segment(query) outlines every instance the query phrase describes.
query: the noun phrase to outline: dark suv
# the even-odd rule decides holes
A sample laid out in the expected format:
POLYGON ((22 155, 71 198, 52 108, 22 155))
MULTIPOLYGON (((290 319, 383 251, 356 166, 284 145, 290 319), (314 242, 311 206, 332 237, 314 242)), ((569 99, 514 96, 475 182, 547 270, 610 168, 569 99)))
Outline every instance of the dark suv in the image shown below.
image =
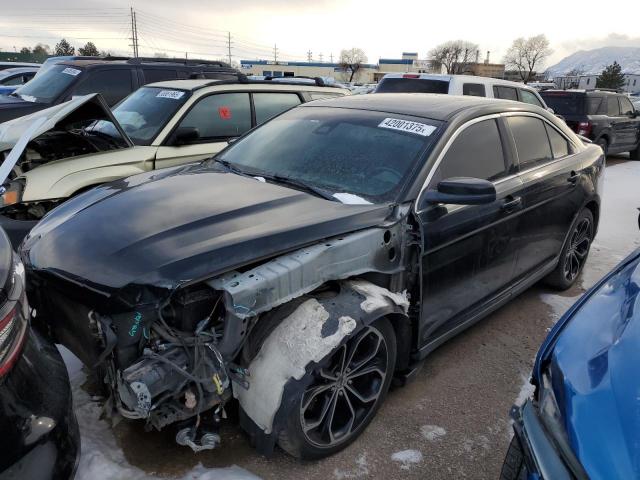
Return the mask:
POLYGON ((133 91, 146 84, 161 81, 193 78, 236 79, 238 72, 223 62, 198 60, 109 57, 94 57, 60 62, 48 68, 38 76, 9 95, 0 97, 0 123, 70 100, 74 97, 99 92, 111 107, 133 91))
POLYGON ((633 105, 627 96, 623 94, 601 90, 586 91, 582 90, 548 90, 540 93, 547 105, 564 118, 569 127, 573 129, 577 134, 587 137, 602 147, 605 153, 615 153, 630 152, 631 158, 636 160, 640 159, 640 112, 636 111, 633 105))

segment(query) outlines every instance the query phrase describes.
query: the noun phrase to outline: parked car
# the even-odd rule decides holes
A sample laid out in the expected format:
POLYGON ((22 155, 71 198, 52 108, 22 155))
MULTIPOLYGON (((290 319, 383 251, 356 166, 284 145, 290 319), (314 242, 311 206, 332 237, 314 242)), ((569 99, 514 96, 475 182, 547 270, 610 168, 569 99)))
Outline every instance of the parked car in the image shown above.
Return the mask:
POLYGON ((29 309, 25 292, 25 271, 18 255, 13 253, 8 237, 0 229, 0 336, 0 438, 0 479, 72 479, 80 449, 79 433, 72 407, 71 392, 66 368, 56 347, 29 326, 29 309))
POLYGON ((537 478, 542 480, 640 478, 640 419, 638 415, 638 394, 640 383, 637 367, 640 363, 640 314, 637 308, 640 289, 640 250, 636 250, 579 299, 554 326, 537 355, 531 381, 535 386, 535 394, 523 404, 512 409, 515 435, 510 445, 500 478, 506 480, 537 478))
POLYGON ((361 434, 380 406, 394 377, 404 382, 432 350, 543 278, 560 289, 570 286, 579 274, 597 229, 604 157, 601 148, 582 141, 554 115, 528 104, 457 96, 378 94, 313 101, 290 110, 266 122, 203 163, 146 173, 100 186, 74 198, 49 213, 25 238, 20 251, 28 272, 30 300, 38 312, 35 321, 89 366, 100 365, 117 410, 126 418, 141 419, 157 430, 182 421, 176 441, 194 448, 211 448, 219 441, 215 429, 232 394, 240 402, 240 422, 261 452, 269 452, 276 443, 297 458, 320 458, 341 450, 361 434), (207 410, 211 422, 196 424, 196 415, 207 410))
POLYGON ((182 80, 151 84, 136 91, 120 103, 111 113, 106 105, 94 94, 0 125, 0 155, 12 148, 12 158, 17 161, 9 176, 9 183, 0 178, 5 190, 0 197, 0 225, 5 228, 15 246, 45 213, 68 198, 101 183, 151 170, 199 161, 209 157, 226 147, 230 139, 237 138, 256 125, 283 111, 310 100, 348 94, 349 90, 297 82, 248 81, 242 78, 234 80, 182 80), (29 130, 35 122, 45 122, 38 128, 29 130))
POLYGON ((0 71, 7 69, 13 68, 30 67, 38 68, 41 64, 37 63, 23 62, 12 62, 0 61, 0 71))
POLYGON ((38 67, 22 67, 20 68, 13 68, 0 70, 0 95, 5 95, 10 93, 20 86, 26 83, 33 78, 38 70, 38 67))
POLYGON ((562 116, 570 127, 577 133, 588 138, 601 146, 606 154, 615 153, 630 152, 632 159, 640 160, 640 115, 626 95, 602 90, 548 90, 541 93, 548 105, 558 114, 562 116))
POLYGON ((537 90, 524 84, 494 78, 464 75, 457 75, 398 73, 391 73, 385 75, 380 81, 374 93, 428 93, 475 96, 518 101, 538 106, 542 108, 548 108, 537 90))
POLYGON ((92 59, 62 61, 48 67, 31 81, 17 89, 9 95, 0 97, 0 123, 38 111, 90 93, 101 93, 109 106, 113 106, 133 91, 145 84, 166 80, 195 78, 232 79, 237 78, 237 71, 224 63, 200 60, 168 59, 153 59, 141 58, 125 59, 118 57, 97 57, 92 59))

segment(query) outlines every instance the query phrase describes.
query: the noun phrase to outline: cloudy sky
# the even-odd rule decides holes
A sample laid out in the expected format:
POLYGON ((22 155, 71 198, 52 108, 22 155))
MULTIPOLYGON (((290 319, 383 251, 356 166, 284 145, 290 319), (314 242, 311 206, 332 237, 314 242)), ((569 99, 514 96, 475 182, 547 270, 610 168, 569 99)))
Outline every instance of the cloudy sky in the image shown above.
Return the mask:
POLYGON ((151 56, 158 51, 181 56, 188 50, 190 56, 219 58, 227 55, 227 32, 231 32, 233 59, 273 59, 273 47, 277 44, 280 60, 306 60, 309 49, 314 60, 336 58, 342 48, 359 47, 364 49, 370 62, 375 63, 379 57, 396 58, 404 51, 417 51, 422 59, 433 46, 443 41, 460 38, 478 43, 483 57, 489 49, 492 61, 499 61, 514 38, 545 33, 550 40, 554 53, 547 63, 551 65, 574 51, 603 46, 640 46, 640 38, 637 27, 640 16, 640 2, 636 0, 619 0, 615 2, 616 22, 603 21, 588 5, 596 0, 582 1, 579 9, 571 2, 513 2, 492 0, 448 2, 444 1, 372 0, 183 0, 179 1, 155 0, 27 0, 5 4, 0 15, 0 50, 11 50, 41 42, 53 46, 63 35, 76 47, 92 38, 99 48, 118 54, 130 54, 130 6, 137 12, 140 53, 151 56))

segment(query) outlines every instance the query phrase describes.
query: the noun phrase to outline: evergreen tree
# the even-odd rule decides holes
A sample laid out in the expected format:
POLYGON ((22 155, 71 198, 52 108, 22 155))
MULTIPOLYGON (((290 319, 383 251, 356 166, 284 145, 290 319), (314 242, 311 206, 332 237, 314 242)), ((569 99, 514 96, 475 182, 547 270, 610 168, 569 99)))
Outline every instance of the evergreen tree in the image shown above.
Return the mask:
POLYGON ((70 56, 75 55, 75 48, 68 43, 66 39, 63 38, 55 47, 54 54, 57 56, 70 56))
POLYGON ((93 42, 87 42, 84 47, 80 47, 78 50, 79 55, 86 56, 96 56, 100 55, 99 51, 93 42))
POLYGON ((626 79, 622 73, 622 69, 620 65, 614 60, 614 63, 606 67, 598 78, 596 84, 596 88, 621 89, 626 85, 626 79))
POLYGON ((26 47, 22 47, 20 51, 21 54, 31 54, 31 52, 30 48, 26 47))

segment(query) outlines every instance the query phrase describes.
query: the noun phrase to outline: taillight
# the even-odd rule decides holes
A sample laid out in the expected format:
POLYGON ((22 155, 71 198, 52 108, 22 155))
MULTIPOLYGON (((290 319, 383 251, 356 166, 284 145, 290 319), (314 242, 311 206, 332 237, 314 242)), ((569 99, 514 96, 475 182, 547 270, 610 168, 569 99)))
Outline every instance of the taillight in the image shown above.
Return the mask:
POLYGON ((11 273, 12 277, 12 290, 9 294, 5 303, 0 309, 0 377, 4 376, 12 369, 19 357, 26 337, 28 324, 26 316, 26 297, 24 289, 24 268, 18 259, 16 260, 11 273))
POLYGON ((418 74, 403 74, 403 78, 420 78, 420 75, 418 74))
POLYGON ((592 124, 589 120, 585 122, 579 122, 577 125, 576 133, 583 136, 587 137, 591 134, 592 128, 592 124))

